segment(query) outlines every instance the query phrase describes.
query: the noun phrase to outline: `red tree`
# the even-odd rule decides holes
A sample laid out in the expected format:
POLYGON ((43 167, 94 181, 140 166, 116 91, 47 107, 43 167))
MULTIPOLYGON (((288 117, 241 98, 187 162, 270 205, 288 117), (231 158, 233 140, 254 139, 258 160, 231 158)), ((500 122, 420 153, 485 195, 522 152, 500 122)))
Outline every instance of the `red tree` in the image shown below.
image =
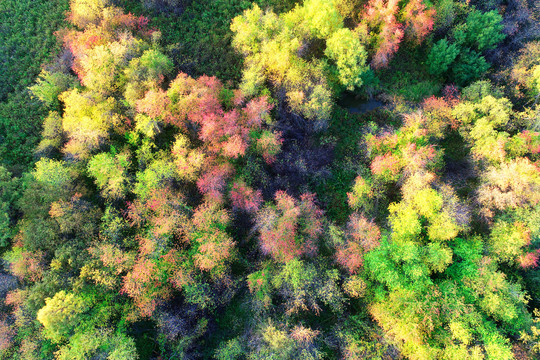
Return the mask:
POLYGON ((351 215, 345 234, 345 241, 338 246, 336 253, 336 261, 351 273, 351 274, 356 273, 363 263, 363 257, 364 253, 378 246, 380 237, 380 230, 373 222, 369 221, 361 215, 355 213, 351 215))
POLYGON ((287 262, 301 255, 314 255, 317 250, 317 241, 322 232, 322 218, 323 212, 315 204, 315 198, 313 194, 303 194, 299 201, 282 191, 278 191, 275 195, 275 205, 271 205, 266 207, 260 211, 257 217, 257 221, 260 233, 260 241, 263 252, 271 255, 276 261, 283 262, 287 262))
POLYGON ((230 192, 230 198, 234 209, 239 209, 245 211, 249 213, 256 213, 259 209, 263 201, 262 196, 262 190, 254 190, 242 182, 235 182, 230 192))

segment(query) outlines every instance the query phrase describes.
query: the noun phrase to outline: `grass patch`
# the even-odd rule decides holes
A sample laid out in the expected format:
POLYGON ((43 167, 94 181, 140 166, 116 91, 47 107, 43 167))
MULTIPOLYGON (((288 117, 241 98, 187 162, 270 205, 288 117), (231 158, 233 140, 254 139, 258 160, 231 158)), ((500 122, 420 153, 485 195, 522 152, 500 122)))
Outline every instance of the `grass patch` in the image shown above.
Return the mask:
POLYGON ((48 61, 61 50, 54 33, 59 29, 67 25, 65 21, 65 13, 69 8, 69 0, 1 0, 0 5, 0 137, 0 162, 16 175, 26 170, 32 162, 34 150, 40 139, 42 121, 47 114, 45 107, 38 101, 31 98, 26 88, 33 84, 41 69, 41 65, 48 61))
POLYGON ((350 209, 347 202, 347 193, 351 188, 361 166, 359 145, 362 138, 362 128, 366 123, 369 116, 367 115, 352 114, 342 108, 336 107, 327 131, 320 135, 319 140, 321 144, 326 144, 330 143, 334 145, 334 161, 331 168, 331 178, 317 185, 316 190, 318 198, 324 203, 326 208, 328 209, 326 213, 330 220, 342 224, 346 222, 350 213, 350 209))
POLYGON ((443 84, 429 75, 424 65, 424 61, 426 56, 423 47, 412 49, 402 46, 392 60, 387 68, 382 70, 377 74, 381 81, 381 90, 388 95, 402 97, 405 101, 419 102, 428 97, 439 94, 443 84))

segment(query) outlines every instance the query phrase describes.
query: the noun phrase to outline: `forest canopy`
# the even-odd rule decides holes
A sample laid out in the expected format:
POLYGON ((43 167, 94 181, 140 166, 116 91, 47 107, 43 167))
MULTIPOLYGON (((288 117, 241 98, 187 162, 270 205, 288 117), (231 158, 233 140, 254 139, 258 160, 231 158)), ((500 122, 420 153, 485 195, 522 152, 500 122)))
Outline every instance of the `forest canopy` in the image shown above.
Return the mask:
POLYGON ((491 1, 428 0, 200 0, 5 0, 0 9, 0 65, 0 137, 0 359, 142 359, 305 359, 518 360, 540 358, 540 6, 533 0, 491 1))

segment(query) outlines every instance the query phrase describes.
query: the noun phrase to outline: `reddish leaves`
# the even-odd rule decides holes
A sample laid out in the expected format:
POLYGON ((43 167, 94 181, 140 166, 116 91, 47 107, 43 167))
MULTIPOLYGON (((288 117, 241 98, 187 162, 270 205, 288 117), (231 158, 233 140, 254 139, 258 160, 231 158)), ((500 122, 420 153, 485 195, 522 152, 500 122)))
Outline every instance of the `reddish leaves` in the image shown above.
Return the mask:
POLYGON ((200 192, 204 194, 207 200, 218 203, 223 203, 223 195, 226 184, 226 179, 231 175, 234 170, 230 164, 226 163, 219 165, 211 165, 206 169, 202 175, 197 181, 197 186, 200 192))
POLYGON ((367 26, 370 34, 374 34, 374 48, 375 54, 373 55, 372 64, 374 68, 381 68, 387 66, 392 56, 396 53, 403 38, 407 34, 409 38, 419 43, 421 43, 428 33, 432 30, 434 21, 433 20, 435 13, 434 9, 426 10, 423 0, 410 0, 403 9, 400 9, 400 1, 396 0, 370 0, 366 6, 363 18, 364 26, 367 26))
POLYGON ((369 221, 364 217, 355 213, 350 216, 350 218, 345 235, 345 242, 338 246, 336 253, 336 261, 352 274, 356 273, 363 263, 363 254, 379 245, 380 234, 380 230, 373 222, 369 221))
POLYGON ((314 255, 317 249, 317 241, 322 232, 322 216, 323 212, 315 205, 315 198, 313 194, 303 194, 299 201, 282 191, 278 191, 275 195, 275 200, 276 204, 268 206, 258 213, 257 221, 260 231, 260 237, 261 247, 264 253, 270 254, 276 261, 283 262, 287 262, 302 255, 314 255))
POLYGON ((145 113, 152 118, 157 119, 162 119, 168 122, 172 122, 172 116, 169 109, 170 105, 170 101, 168 97, 166 92, 160 89, 153 89, 148 91, 143 99, 138 100, 136 108, 139 113, 145 113))
POLYGON ((244 183, 242 182, 238 182, 234 184, 232 189, 230 193, 230 197, 232 204, 233 208, 242 210, 249 213, 256 213, 259 209, 263 201, 262 196, 262 192, 259 190, 255 191, 244 183))
POLYGON ((370 166, 373 174, 381 177, 389 181, 396 180, 402 168, 401 160, 396 156, 390 153, 385 154, 376 156, 373 160, 371 166, 370 166))
POLYGON ((419 43, 421 43, 428 34, 433 30, 435 11, 433 8, 427 10, 422 0, 410 0, 403 10, 402 16, 407 28, 409 36, 419 43))
POLYGON ((145 258, 139 258, 135 264, 132 271, 125 276, 122 292, 133 298, 136 305, 140 311, 141 315, 146 317, 151 316, 159 301, 170 297, 170 290, 163 282, 159 270, 156 265, 152 260, 145 258))
POLYGON ((377 37, 376 35, 375 53, 372 60, 372 64, 374 68, 379 68, 387 66, 391 56, 397 52, 400 43, 404 35, 403 26, 397 22, 396 15, 399 9, 398 4, 399 0, 370 0, 366 6, 364 18, 368 25, 369 29, 379 29, 377 37))
MULTIPOLYGON (((261 130, 263 126, 269 119, 269 113, 273 106, 266 96, 256 98, 249 101, 245 106, 241 107, 242 97, 237 93, 235 97, 233 109, 226 111, 221 103, 220 95, 225 89, 219 80, 214 77, 203 76, 195 80, 181 72, 172 83, 167 93, 169 100, 167 114, 164 118, 165 121, 181 127, 185 127, 185 121, 189 121, 200 126, 199 137, 211 153, 231 158, 236 158, 245 154, 250 142, 250 134, 255 130, 261 130)), ((152 93, 146 96, 154 96, 152 93)))

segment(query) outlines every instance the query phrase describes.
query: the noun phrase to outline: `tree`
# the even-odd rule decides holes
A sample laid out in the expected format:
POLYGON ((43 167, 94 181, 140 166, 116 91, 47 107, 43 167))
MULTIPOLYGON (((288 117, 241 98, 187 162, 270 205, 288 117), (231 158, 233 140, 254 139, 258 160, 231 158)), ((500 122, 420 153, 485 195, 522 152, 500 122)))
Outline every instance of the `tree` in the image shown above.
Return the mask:
POLYGON ((53 157, 61 148, 63 144, 64 138, 63 136, 62 119, 57 112, 50 112, 48 116, 45 118, 43 123, 42 138, 36 150, 36 154, 41 157, 41 156, 48 157, 53 157))
POLYGON ((225 342, 222 342, 216 351, 215 356, 216 360, 234 360, 240 358, 244 352, 241 344, 237 337, 225 342))
POLYGON ((62 94, 60 99, 64 101, 65 107, 62 123, 64 131, 68 134, 70 141, 66 144, 65 151, 78 158, 88 158, 91 151, 100 147, 109 136, 109 132, 115 127, 119 125, 121 121, 120 117, 115 110, 116 104, 115 99, 110 97, 105 99, 97 95, 91 93, 87 94, 75 89, 62 94))
POLYGON ((118 199, 123 197, 126 193, 129 183, 129 178, 127 173, 127 169, 129 166, 129 158, 127 154, 119 154, 113 155, 109 153, 101 153, 94 156, 88 163, 88 171, 95 179, 96 183, 101 190, 104 197, 111 199, 118 199))
MULTIPOLYGON (((440 127, 434 125, 432 121, 421 112, 404 114, 405 123, 403 127, 396 131, 381 131, 377 134, 371 133, 366 134, 365 139, 369 156, 372 160, 370 167, 373 178, 372 183, 385 183, 397 181, 405 176, 424 171, 437 171, 441 166, 442 152, 429 142, 430 138, 437 140, 441 135, 440 127)), ((364 184, 365 191, 368 191, 364 184)))
POLYGON ((82 30, 64 30, 59 34, 63 39, 66 46, 74 56, 73 69, 84 85, 103 95, 108 95, 114 91, 122 90, 124 83, 122 73, 132 58, 139 58, 143 52, 150 47, 147 42, 154 31, 147 29, 148 19, 141 17, 137 18, 131 14, 124 14, 122 10, 109 4, 109 0, 80 0, 73 2, 70 20, 82 30))
POLYGON ((490 166, 483 175, 483 180, 481 185, 478 190, 480 203, 484 206, 485 214, 493 214, 493 211, 500 211, 515 208, 527 208, 537 205, 540 201, 540 175, 537 167, 526 158, 518 158, 509 162, 496 166, 490 166))
POLYGON ((398 1, 392 0, 385 1, 383 0, 371 0, 366 7, 364 19, 368 29, 377 29, 377 35, 371 40, 375 49, 375 54, 373 55, 372 64, 374 68, 378 68, 387 66, 391 56, 397 52, 400 43, 404 35, 403 26, 397 20, 396 16, 399 8, 398 1))
POLYGON ((186 204, 183 194, 168 187, 159 187, 151 190, 146 196, 137 198, 133 203, 129 204, 128 211, 128 215, 133 225, 148 229, 146 236, 150 237, 149 252, 157 251, 158 252, 175 237, 180 238, 188 226, 187 219, 187 215, 189 208, 186 204))
POLYGON ((46 299, 46 305, 38 311, 37 318, 40 323, 44 326, 44 335, 55 342, 59 342, 71 335, 80 322, 80 315, 87 311, 88 306, 82 298, 72 293, 67 293, 62 290, 54 295, 54 297, 46 299))
POLYGON ((221 276, 225 274, 226 266, 234 257, 234 249, 235 243, 225 230, 230 222, 230 216, 227 211, 209 203, 204 203, 197 208, 194 213, 192 218, 193 226, 188 236, 196 252, 193 257, 195 264, 200 270, 208 272, 214 276, 221 276))
MULTIPOLYGON (((458 33, 454 36, 459 40, 463 39, 465 43, 470 46, 473 46, 481 52, 493 48, 506 37, 502 32, 503 28, 502 20, 502 16, 495 10, 483 13, 482 11, 474 10, 467 15, 466 25, 464 29, 465 34, 458 33)), ((460 29, 457 31, 464 31, 460 29)))
POLYGON ((15 334, 15 330, 13 326, 11 326, 8 322, 4 320, 0 320, 0 355, 6 354, 9 349, 13 344, 13 338, 15 334))
POLYGON ((174 164, 170 159, 164 158, 158 158, 150 163, 144 171, 139 171, 136 175, 136 182, 134 186, 133 192, 137 195, 140 200, 144 201, 150 197, 154 191, 164 187, 178 177, 174 164))
POLYGON ((457 57, 459 53, 459 49, 455 43, 450 44, 446 39, 441 39, 432 47, 428 55, 427 59, 428 69, 430 73, 434 75, 439 76, 447 72, 451 65, 457 57))
POLYGON ((25 189, 18 203, 18 204, 24 215, 23 219, 20 223, 21 237, 21 242, 24 247, 31 251, 44 250, 48 251, 54 248, 58 242, 59 231, 58 224, 55 220, 51 219, 49 213, 51 208, 51 204, 57 201, 62 200, 66 201, 72 196, 75 183, 72 170, 68 168, 66 162, 47 159, 42 159, 36 163, 35 171, 24 178, 25 189))
POLYGON ((207 200, 214 203, 222 203, 224 200, 227 179, 233 174, 234 170, 229 163, 215 164, 209 163, 205 168, 202 174, 197 181, 197 187, 207 200))
POLYGON ((405 2, 401 2, 394 0, 370 0, 366 5, 359 25, 356 31, 366 34, 367 40, 371 45, 373 54, 372 65, 375 68, 379 68, 386 67, 393 56, 397 51, 401 42, 406 34, 420 44, 433 27, 433 17, 436 12, 432 9, 426 10, 426 7, 422 0, 412 0, 405 2))
POLYGON ((327 46, 325 50, 326 56, 335 62, 339 75, 339 82, 348 90, 352 90, 356 87, 360 87, 362 83, 361 75, 368 70, 365 66, 367 55, 358 37, 354 32, 346 28, 342 28, 333 33, 332 37, 327 40, 327 46))
POLYGON ((33 174, 34 179, 39 183, 44 185, 56 188, 65 188, 70 186, 72 182, 72 175, 70 170, 67 165, 64 161, 60 161, 48 159, 42 159, 35 164, 35 170, 33 174))
POLYGON ((29 88, 33 95, 49 106, 56 107, 58 106, 58 98, 61 93, 76 85, 76 81, 71 75, 60 72, 51 72, 46 70, 42 70, 35 84, 29 88))
POLYGON ((366 70, 365 63, 366 57, 363 46, 353 32, 344 27, 343 19, 336 6, 336 2, 325 0, 310 0, 287 13, 279 16, 271 12, 264 13, 256 4, 234 19, 230 28, 235 34, 232 45, 246 57, 241 88, 246 95, 251 96, 259 94, 268 80, 276 90, 282 89, 288 103, 292 110, 323 126, 329 118, 332 107, 331 99, 333 95, 330 89, 335 86, 351 89, 361 85, 360 75, 366 70), (319 55, 313 56, 314 50, 311 44, 324 40, 328 46, 325 55, 334 62, 331 71, 339 75, 334 80, 329 75, 328 66, 319 55))
POLYGON ((337 247, 335 256, 338 263, 352 274, 357 273, 363 264, 363 254, 379 245, 380 231, 378 227, 374 223, 369 221, 361 215, 354 213, 350 217, 346 230, 336 246, 337 247))
POLYGON ((161 52, 155 49, 151 49, 143 52, 141 56, 132 59, 124 70, 124 75, 126 79, 126 84, 124 94, 125 98, 132 107, 136 106, 138 100, 142 99, 147 91, 155 87, 165 79, 163 78, 172 71, 173 65, 172 61, 165 55, 161 52))
POLYGON ((205 158, 205 154, 201 151, 197 149, 191 149, 190 142, 188 138, 183 134, 179 134, 176 139, 171 152, 175 160, 176 171, 179 177, 186 180, 193 181, 197 179, 203 165, 205 158))
POLYGON ((69 343, 61 347, 56 354, 57 359, 62 360, 82 360, 94 357, 108 358, 108 360, 135 360, 139 358, 134 340, 130 337, 121 333, 114 333, 109 329, 92 329, 88 331, 78 333, 71 337, 69 343))
POLYGON ((264 129, 257 139, 256 145, 256 149, 260 155, 261 154, 264 159, 266 163, 271 164, 275 161, 276 157, 280 152, 282 147, 283 140, 280 132, 265 130, 264 129))
POLYGON ((263 201, 262 196, 262 190, 254 190, 241 181, 234 183, 229 195, 232 203, 233 209, 237 209, 245 211, 249 213, 256 213, 259 209, 263 201))
POLYGON ((98 233, 98 223, 101 216, 101 211, 92 204, 85 200, 81 199, 81 194, 76 194, 68 201, 60 200, 51 204, 49 213, 50 217, 56 221, 59 227, 59 234, 63 235, 66 239, 79 241, 81 244, 96 238, 98 233))
POLYGON ((531 244, 531 230, 524 224, 517 221, 513 223, 499 219, 495 223, 492 229, 491 235, 489 239, 488 246, 493 258, 499 261, 514 264, 521 261, 523 265, 527 265, 525 261, 527 247, 531 244))
POLYGON ((511 104, 507 98, 496 98, 491 95, 483 96, 478 102, 470 102, 466 101, 455 106, 452 113, 462 125, 460 131, 472 147, 472 151, 475 157, 479 160, 483 160, 492 164, 497 164, 504 160, 506 156, 505 147, 509 134, 504 131, 498 131, 498 129, 503 128, 508 124, 511 114, 511 104))
POLYGON ((342 313, 345 300, 341 290, 338 284, 339 272, 335 269, 329 269, 323 264, 316 264, 300 260, 296 258, 281 266, 275 273, 271 273, 270 281, 272 286, 285 301, 286 315, 294 315, 306 311, 310 311, 317 315, 322 311, 324 306, 335 313, 342 313))
POLYGON ((461 52, 456 64, 452 68, 452 77, 459 85, 464 86, 478 79, 488 70, 490 66, 485 59, 485 58, 475 51, 470 49, 465 48, 461 52))
POLYGON ((297 7, 291 12, 290 17, 300 17, 299 21, 306 23, 310 33, 316 38, 327 39, 337 31, 343 28, 343 18, 336 8, 334 1, 322 0, 305 0, 302 7, 297 7))
POLYGON ((405 23, 405 35, 415 40, 419 45, 425 38, 433 29, 436 12, 434 8, 426 9, 426 6, 423 0, 410 0, 402 10, 401 14, 402 22, 405 23))
POLYGON ((356 210, 367 213, 374 209, 376 206, 378 198, 382 195, 378 188, 377 184, 374 184, 372 179, 368 177, 364 177, 360 175, 355 179, 352 189, 352 191, 347 193, 348 202, 350 209, 356 210))
POLYGON ((318 238, 322 233, 322 212, 315 204, 315 198, 313 194, 303 194, 299 201, 282 191, 278 191, 275 195, 275 205, 269 204, 259 211, 257 218, 257 224, 259 228, 260 236, 260 244, 263 252, 270 255, 278 262, 287 262, 302 255, 313 255, 317 250, 317 242, 318 238))
POLYGON ((516 60, 511 70, 510 78, 532 100, 537 98, 540 93, 539 85, 540 83, 540 63, 539 59, 540 47, 540 42, 536 41, 531 41, 526 43, 519 56, 516 60))
POLYGON ((14 229, 12 227, 12 222, 15 216, 17 207, 16 206, 19 199, 22 193, 20 189, 22 185, 19 179, 13 178, 11 173, 1 165, 0 167, 0 248, 7 246, 14 233, 14 229))
POLYGON ((84 51, 84 56, 81 56, 77 63, 78 74, 83 85, 88 89, 105 96, 109 95, 122 89, 124 80, 122 76, 122 72, 128 65, 130 59, 140 57, 146 44, 130 35, 126 35, 115 41, 111 41, 102 45, 98 45, 84 51))
POLYGON ((320 332, 300 325, 290 328, 282 324, 278 324, 268 319, 267 323, 262 324, 249 343, 253 343, 252 348, 248 355, 250 359, 258 360, 267 359, 278 359, 292 358, 305 360, 310 359, 318 360, 323 358, 323 354, 317 341, 320 332))
POLYGON ((171 284, 167 281, 169 275, 164 265, 168 259, 166 258, 158 258, 152 259, 145 256, 139 256, 130 272, 123 277, 123 285, 120 292, 126 294, 133 299, 138 311, 142 317, 150 317, 154 312, 158 304, 171 297, 172 288, 171 284))
POLYGON ((69 16, 72 23, 77 26, 81 28, 86 27, 91 24, 97 24, 101 19, 103 15, 103 11, 109 4, 109 0, 74 0, 71 4, 71 12, 69 16))

